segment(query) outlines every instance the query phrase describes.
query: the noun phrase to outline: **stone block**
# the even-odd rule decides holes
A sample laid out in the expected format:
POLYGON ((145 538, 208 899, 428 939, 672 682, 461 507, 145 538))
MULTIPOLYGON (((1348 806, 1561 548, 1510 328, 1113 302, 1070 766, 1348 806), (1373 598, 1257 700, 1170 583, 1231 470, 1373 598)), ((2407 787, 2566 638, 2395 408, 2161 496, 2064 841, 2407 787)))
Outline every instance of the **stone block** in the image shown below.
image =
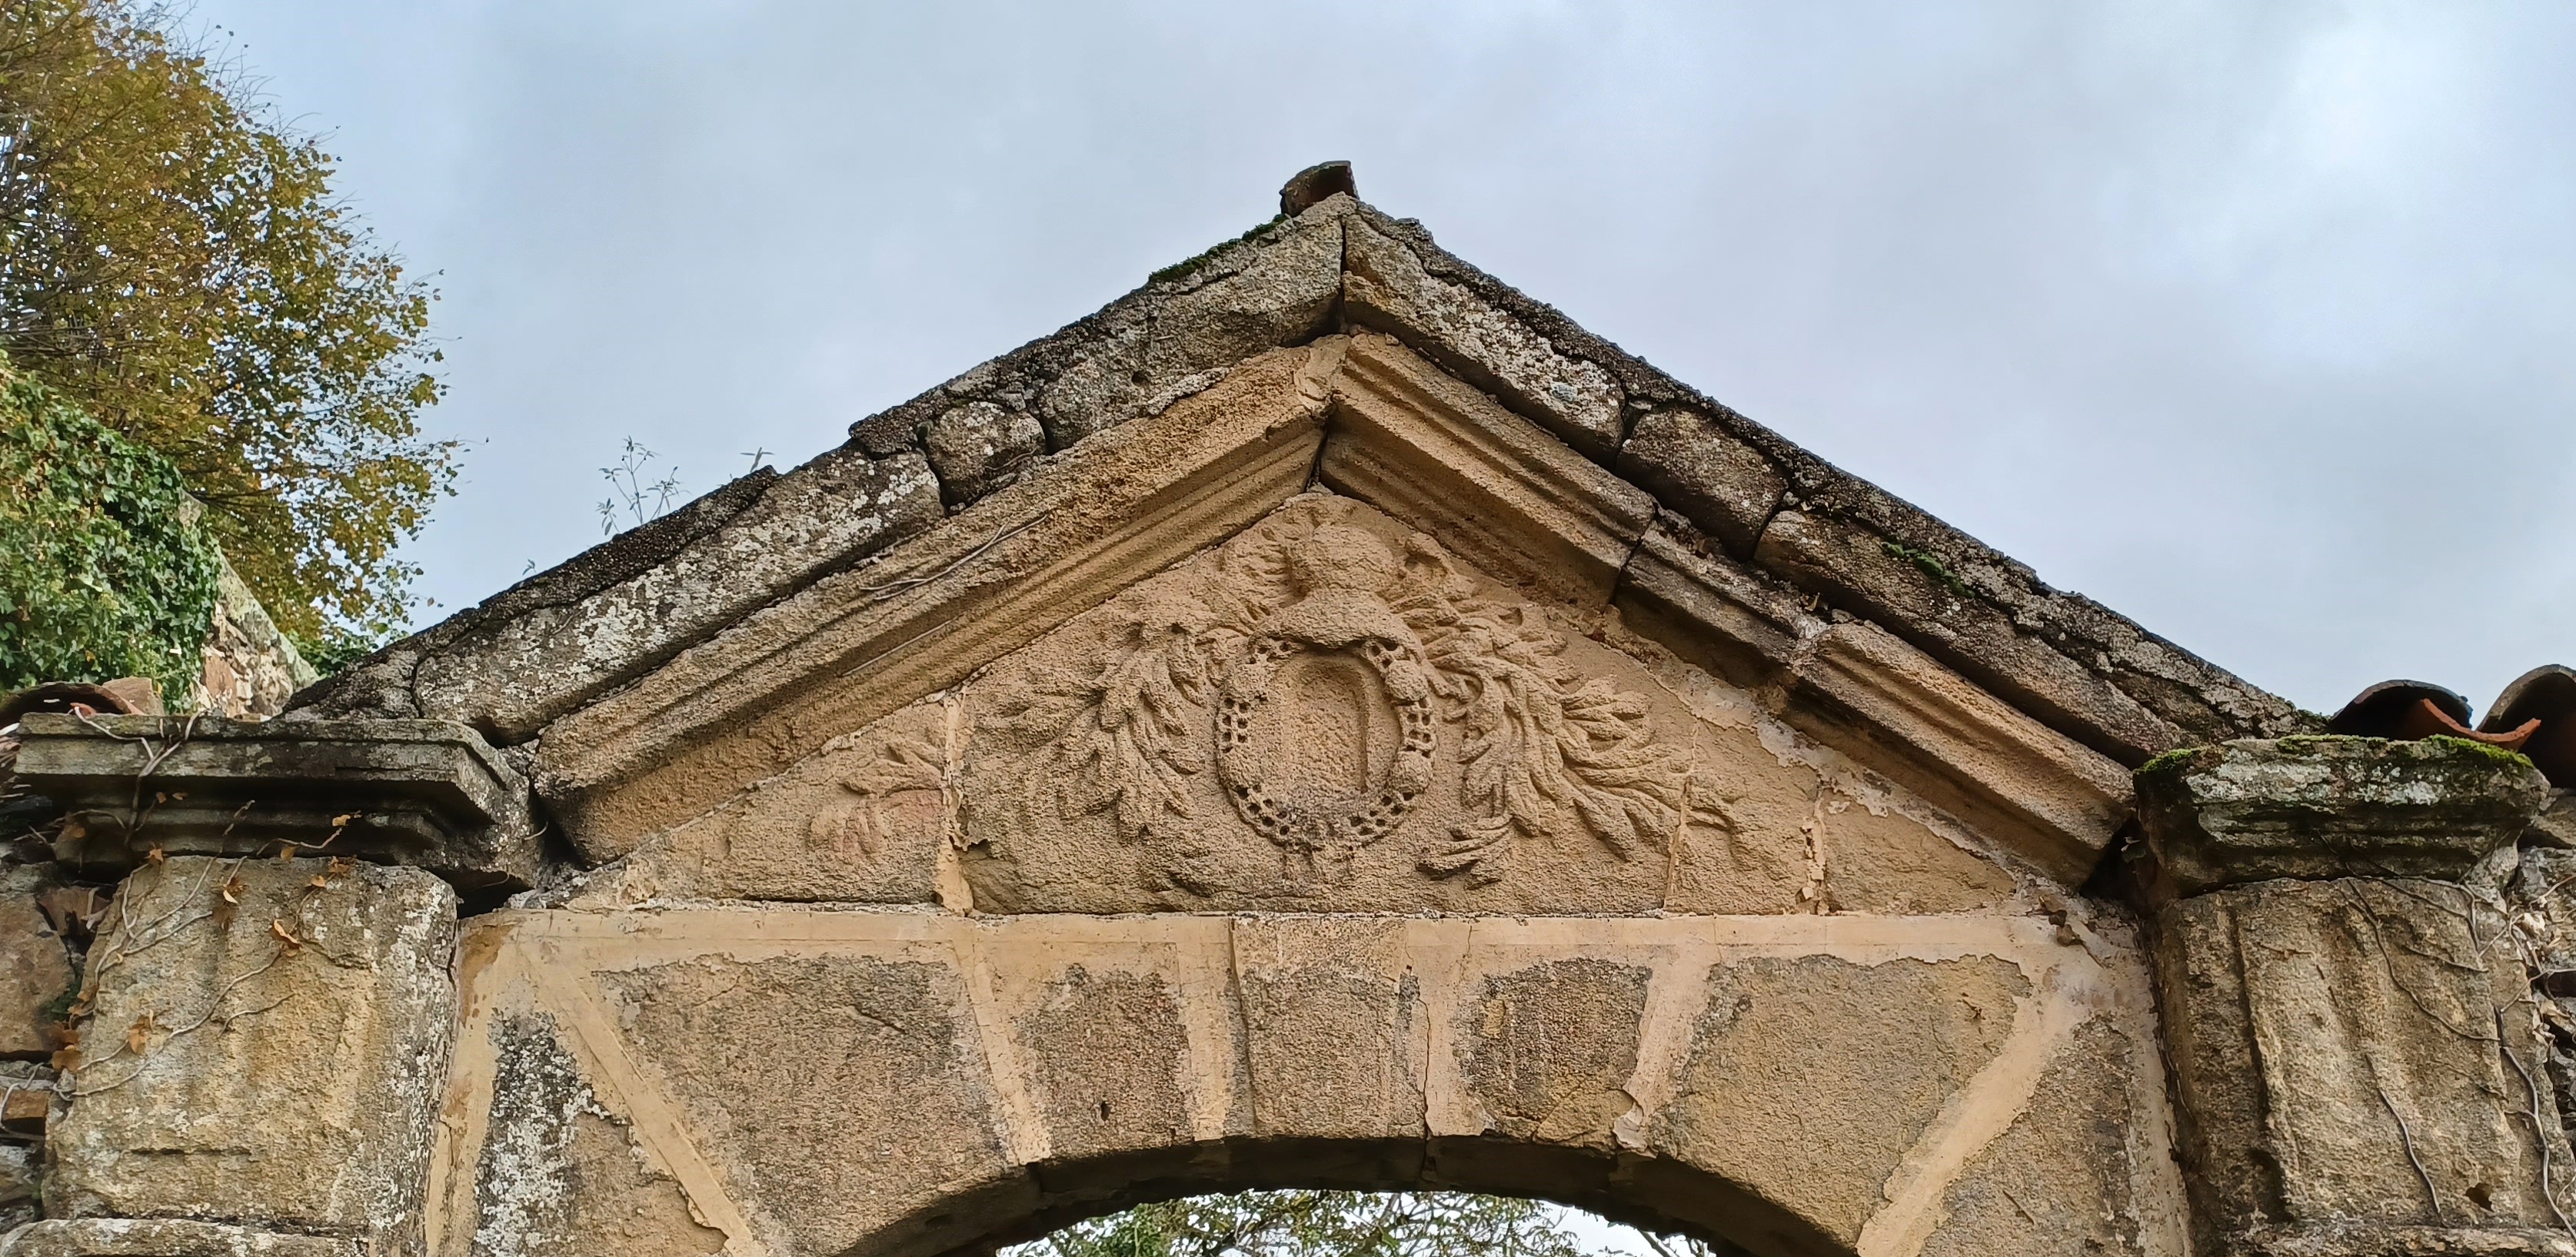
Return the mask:
POLYGON ((1842 795, 1828 793, 1818 814, 1826 899, 1832 910, 1889 914, 1920 914, 2002 910, 2012 902, 2017 883, 2002 867, 1910 817, 1842 795))
POLYGON ((2206 1241, 2272 1226, 2525 1227, 2551 1224, 2556 1216, 2541 1186, 2543 1164, 2571 1164, 2555 1101, 2542 1074, 2524 973, 2500 915, 2457 886, 2441 882, 2358 878, 2319 881, 2269 880, 2186 898, 2161 909, 2158 965, 2173 1076, 2188 1106, 2182 1151, 2206 1241))
POLYGON ((1469 383, 1494 393, 1514 410, 1538 422, 1583 454, 1605 464, 1614 460, 1623 435, 1622 388, 1612 374, 1596 363, 1566 355, 1511 313, 1484 300, 1468 287, 1430 274, 1410 248, 1357 217, 1347 221, 1343 299, 1350 319, 1395 336, 1469 383))
POLYGON ((1737 439, 1708 416, 1687 408, 1666 407, 1640 417, 1620 450, 1616 470, 1719 540, 1731 556, 1746 557, 1782 499, 1787 481, 1757 449, 1737 439))
POLYGON ((70 1099, 48 1131, 47 1214, 59 1218, 190 1218, 367 1237, 385 1253, 417 1251, 428 1150, 456 1012, 451 966, 457 897, 445 882, 420 870, 316 859, 239 861, 177 855, 139 870, 128 880, 88 961, 79 1068, 63 1080, 70 1099))
POLYGON ((28 1057, 49 1055, 55 1047, 54 1034, 62 1019, 63 998, 75 984, 70 954, 32 893, 0 893, 0 1057, 28 1057))
POLYGON ((963 1198, 1025 1182, 1003 1142, 1000 1103, 984 1059, 963 973, 949 963, 859 956, 786 957, 749 962, 716 958, 614 971, 599 977, 630 1055, 649 1061, 692 1126, 728 1154, 714 1167, 765 1242, 782 1251, 835 1254, 898 1223, 923 1200, 963 1198))
POLYGON ((38 1152, 34 1146, 15 1143, 0 1143, 0 1235, 35 1219, 40 1206, 41 1179, 38 1152))
POLYGON ((424 867, 469 890, 516 890, 532 885, 542 858, 525 780, 473 730, 450 722, 411 720, 244 721, 138 716, 82 718, 31 714, 15 771, 25 788, 52 797, 69 815, 54 846, 57 860, 105 869, 129 868, 156 849, 164 854, 270 856, 281 846, 424 867))
POLYGON ((42 1220, 0 1237, 0 1257, 374 1257, 366 1245, 355 1238, 275 1232, 225 1223, 171 1219, 90 1218, 42 1220))
POLYGON ((1508 1139, 1609 1150, 1616 1145, 1614 1125, 1636 1107, 1626 1087, 1636 1068, 1651 968, 1604 959, 1579 957, 1553 960, 1483 977, 1475 994, 1458 1015, 1457 1050, 1464 1089, 1485 1115, 1488 1131, 1508 1139))
POLYGON ((1806 507, 1778 511, 1763 531, 1753 556, 1758 566, 1823 595, 1830 604, 1878 624, 2086 746, 2130 764, 2187 739, 2182 730, 2095 671, 2021 628, 2012 614, 1969 578, 1966 563, 1921 545, 1894 540, 1838 515, 1806 507))
POLYGON ((1242 1005, 1255 1134, 1267 1137, 1374 1139, 1393 1137, 1421 1138, 1425 1133, 1420 987, 1407 966, 1403 922, 1330 917, 1240 918, 1234 933, 1235 969, 1242 1005))
POLYGON ((2275 741, 2240 740, 2163 756, 2137 773, 2141 817, 2164 874, 2183 895, 2222 885, 2274 878, 2425 877, 2457 879, 2490 854, 2516 841, 2550 799, 2549 785, 2528 759, 2461 739, 2436 737, 2413 741, 2299 736, 2275 741))
POLYGON ((1149 1151, 1187 1143, 1193 1136, 1189 1099, 1191 1046, 1178 990, 1162 973, 1075 963, 1041 981, 1012 1022, 1012 1036, 1032 1106, 1047 1131, 1050 1157, 1061 1160, 1121 1151, 1149 1151))
POLYGON ((422 656, 411 683, 421 715, 471 724, 505 743, 524 742, 549 722, 744 617, 945 517, 939 485, 925 458, 916 451, 876 460, 846 447, 818 458, 769 484, 755 501, 659 563, 575 600, 530 607, 514 616, 475 625, 422 656))
POLYGON ((1045 453, 1045 433, 1035 417, 984 400, 948 409, 928 424, 923 433, 924 451, 950 505, 970 503, 1014 479, 1030 463, 1045 453))
POLYGON ((2015 965, 1993 957, 1863 964, 1831 956, 1752 959, 1713 970, 1705 1012, 1691 1031, 1672 1096, 1653 1117, 1650 1150, 1707 1170, 1779 1204, 1840 1244, 1850 1244, 1882 1203, 1881 1188, 1950 1100, 2001 1048, 2030 985, 2015 965))
POLYGON ((1919 1251, 1923 1257, 2053 1257, 2100 1257, 2151 1252, 2149 1235, 2170 1225, 2169 1200, 2139 1199, 2131 1136, 2142 1118, 2131 1103, 2130 1079, 2156 1069, 2151 1046, 2133 1043, 2111 1022, 2097 1019, 2081 1027, 2043 1073, 2031 1098, 2001 1136, 1976 1154, 1942 1195, 1941 1224, 1919 1251))
POLYGON ((708 1257, 724 1248, 724 1235, 697 1220, 685 1192, 638 1148, 629 1123, 603 1106, 565 1048, 550 1017, 507 1015, 491 1026, 498 1061, 475 1186, 478 1215, 471 1246, 478 1257, 708 1257))

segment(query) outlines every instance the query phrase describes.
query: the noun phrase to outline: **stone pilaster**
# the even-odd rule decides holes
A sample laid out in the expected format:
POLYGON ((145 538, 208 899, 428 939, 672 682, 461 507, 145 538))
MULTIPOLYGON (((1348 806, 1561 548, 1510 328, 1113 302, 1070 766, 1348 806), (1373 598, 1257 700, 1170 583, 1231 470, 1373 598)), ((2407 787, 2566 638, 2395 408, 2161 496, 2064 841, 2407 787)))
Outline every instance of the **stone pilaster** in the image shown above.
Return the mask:
POLYGON ((2497 900, 2461 880, 2518 839, 2548 800, 2548 785, 2525 759, 2463 741, 2299 738, 2235 742, 2159 758, 2137 774, 2151 856, 2157 978, 2200 1251, 2230 1257, 2348 1257, 2576 1253, 2567 1218, 2576 1171, 2542 1064, 2527 971, 2497 900))
POLYGON ((62 808, 57 859, 94 872, 128 869, 88 953, 47 1135, 42 1219, 0 1240, 0 1257, 215 1257, 415 1257, 423 1251, 427 1166, 458 1013, 454 965, 461 888, 487 898, 526 882, 536 861, 524 782, 468 728, 421 721, 239 722, 166 718, 29 718, 17 778, 62 808))
POLYGON ((87 967, 78 1062, 57 1089, 66 1102, 49 1128, 44 1213, 52 1220, 183 1219, 358 1241, 372 1254, 416 1253, 434 1108, 449 1054, 456 999, 451 971, 457 898, 446 882, 419 870, 324 858, 239 860, 174 855, 128 877, 87 967))

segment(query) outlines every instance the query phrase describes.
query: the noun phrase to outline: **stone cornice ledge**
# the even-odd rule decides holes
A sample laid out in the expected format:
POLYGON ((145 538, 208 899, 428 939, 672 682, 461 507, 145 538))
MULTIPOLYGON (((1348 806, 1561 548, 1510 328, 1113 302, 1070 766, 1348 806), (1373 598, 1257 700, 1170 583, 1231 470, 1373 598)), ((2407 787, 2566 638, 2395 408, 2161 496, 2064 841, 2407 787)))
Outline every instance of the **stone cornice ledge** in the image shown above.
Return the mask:
POLYGON ((182 717, 33 715, 25 719, 15 775, 23 789, 51 798, 65 813, 55 858, 90 867, 126 868, 151 853, 244 856, 277 854, 281 848, 426 868, 469 892, 523 889, 533 883, 540 859, 526 781, 470 727, 445 721, 352 719, 267 722, 182 717))

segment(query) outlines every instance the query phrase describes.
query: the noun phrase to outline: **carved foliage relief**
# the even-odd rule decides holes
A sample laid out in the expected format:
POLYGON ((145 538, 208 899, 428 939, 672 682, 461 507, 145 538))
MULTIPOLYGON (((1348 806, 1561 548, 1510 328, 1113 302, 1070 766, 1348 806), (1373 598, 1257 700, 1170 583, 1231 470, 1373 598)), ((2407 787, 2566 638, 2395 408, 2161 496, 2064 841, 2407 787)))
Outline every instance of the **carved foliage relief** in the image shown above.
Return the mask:
POLYGON ((1718 783, 1650 702, 1651 679, 1588 642, 1579 648, 1597 661, 1578 667, 1575 640, 1537 609, 1464 568, 1434 541, 1350 500, 1317 495, 1296 501, 1218 550, 1133 588, 968 686, 962 839, 978 902, 1004 910, 1045 910, 1123 882, 1165 907, 1355 899, 1368 904, 1453 898, 1576 878, 1591 897, 1660 899, 1670 852, 1687 825, 1720 832, 1727 824, 1718 783))
MULTIPOLYGON (((925 904, 998 913, 1236 910, 1517 913, 1952 912, 1982 910, 2013 898, 2015 883, 1962 831, 1927 828, 1924 809, 1860 766, 1832 759, 1756 713, 1753 697, 1688 668, 1596 612, 1550 610, 1366 505, 1321 492, 1297 498, 1223 545, 1141 580, 965 681, 843 734, 707 813, 654 837, 580 893, 603 902, 698 898, 925 904)), ((758 726, 743 730, 747 753, 768 753, 758 726)))

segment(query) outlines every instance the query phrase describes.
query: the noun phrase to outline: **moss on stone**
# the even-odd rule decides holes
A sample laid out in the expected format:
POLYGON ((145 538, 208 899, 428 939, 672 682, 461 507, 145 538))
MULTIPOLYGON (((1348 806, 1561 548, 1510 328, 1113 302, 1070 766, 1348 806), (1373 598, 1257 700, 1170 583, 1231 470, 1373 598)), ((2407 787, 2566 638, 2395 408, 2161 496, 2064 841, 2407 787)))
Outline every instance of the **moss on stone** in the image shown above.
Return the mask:
POLYGON ((2421 740, 2425 742, 2465 749, 2500 762, 2528 767, 2535 767, 2528 757, 2517 751, 2451 735, 2435 734, 2421 740))
POLYGON ((1890 556, 1908 562, 1935 582, 1956 595, 1964 598, 1975 597, 1974 590, 1952 571, 1934 554, 1893 541, 1884 541, 1881 547, 1890 556))
POLYGON ((2190 746, 2168 750, 2149 759, 2136 770, 2137 775, 2148 775, 2177 770, 2192 760, 2206 747, 2190 746))
POLYGON ((1287 215, 1281 214, 1244 232, 1237 237, 1214 246, 1192 257, 1152 272, 1148 278, 1148 285, 1177 281, 1186 278, 1202 269, 1218 254, 1235 246, 1249 241, 1286 220, 1287 215))

